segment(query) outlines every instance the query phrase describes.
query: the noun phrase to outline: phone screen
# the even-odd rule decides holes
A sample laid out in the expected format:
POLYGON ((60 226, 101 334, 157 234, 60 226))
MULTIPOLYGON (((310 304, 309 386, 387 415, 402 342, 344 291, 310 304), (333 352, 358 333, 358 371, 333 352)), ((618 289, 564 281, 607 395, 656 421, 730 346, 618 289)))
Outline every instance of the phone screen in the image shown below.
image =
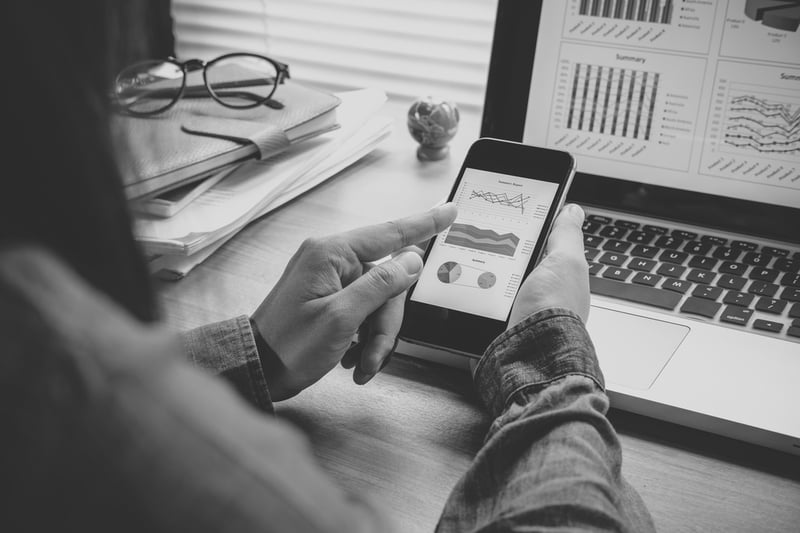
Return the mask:
POLYGON ((448 230, 438 235, 429 252, 423 271, 409 300, 501 321, 506 321, 552 204, 555 200, 558 189, 557 183, 475 169, 467 167, 452 199, 458 208, 458 218, 448 230))

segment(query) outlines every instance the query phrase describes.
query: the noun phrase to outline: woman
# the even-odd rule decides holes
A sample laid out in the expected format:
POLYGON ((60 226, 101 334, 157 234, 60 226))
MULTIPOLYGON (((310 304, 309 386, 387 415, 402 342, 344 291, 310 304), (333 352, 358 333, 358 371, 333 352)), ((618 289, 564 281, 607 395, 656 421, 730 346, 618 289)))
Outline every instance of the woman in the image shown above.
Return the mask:
MULTIPOLYGON (((5 489, 1 513, 4 530, 129 531, 387 531, 381 515, 337 486, 319 470, 301 435, 263 412, 315 382, 341 360, 354 367, 356 383, 368 382, 391 352, 402 312, 402 294, 416 279, 423 263, 413 245, 446 228, 456 216, 452 207, 303 244, 283 276, 252 317, 242 317, 189 332, 182 339, 160 325, 154 296, 132 236, 108 125, 107 87, 121 59, 134 59, 131 51, 155 53, 136 37, 148 15, 147 4, 96 0, 78 3, 50 1, 4 6, 3 36, 9 55, 2 102, 6 143, 2 144, 7 171, 0 203, 0 415, 3 425, 0 464, 5 489), (368 271, 363 263, 395 252, 395 259, 368 271), (348 351, 351 337, 359 327, 366 335, 355 349, 348 351), (119 41, 138 46, 118 49, 119 41)), ((582 211, 572 206, 559 215, 550 240, 548 256, 523 285, 506 332, 490 346, 475 371, 476 386, 495 420, 482 450, 449 499, 438 527, 439 531, 515 531, 558 528, 647 531, 653 524, 638 495, 622 480, 619 442, 605 415, 608 403, 594 352, 583 325, 588 313, 588 285, 580 231, 582 211)))

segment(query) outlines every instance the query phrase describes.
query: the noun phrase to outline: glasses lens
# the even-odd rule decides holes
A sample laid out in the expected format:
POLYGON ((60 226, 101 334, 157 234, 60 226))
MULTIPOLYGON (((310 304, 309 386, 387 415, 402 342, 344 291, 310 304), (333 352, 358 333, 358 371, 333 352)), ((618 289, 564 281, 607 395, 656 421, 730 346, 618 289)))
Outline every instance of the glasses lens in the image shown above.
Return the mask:
POLYGON ((254 107, 265 101, 274 93, 279 74, 275 65, 266 59, 256 56, 244 54, 239 54, 215 60, 207 66, 206 77, 209 88, 219 101, 230 107, 237 107, 241 108, 254 107))
POLYGON ((152 114, 166 109, 178 99, 183 85, 184 74, 182 68, 178 64, 162 61, 148 61, 129 66, 116 77, 115 92, 117 100, 125 109, 138 114, 152 114))

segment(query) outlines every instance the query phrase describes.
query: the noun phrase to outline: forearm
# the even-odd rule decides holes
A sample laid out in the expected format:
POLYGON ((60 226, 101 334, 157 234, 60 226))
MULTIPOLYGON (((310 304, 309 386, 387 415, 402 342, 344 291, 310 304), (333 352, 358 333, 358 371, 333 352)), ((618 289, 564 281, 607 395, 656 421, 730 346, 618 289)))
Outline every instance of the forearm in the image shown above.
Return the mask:
POLYGON ((615 432, 605 416, 609 402, 603 390, 603 378, 591 343, 579 318, 568 311, 550 310, 530 317, 502 336, 488 349, 476 371, 475 379, 484 401, 495 418, 484 446, 468 472, 456 487, 446 507, 439 526, 439 531, 496 530, 513 531, 539 527, 623 531, 628 530, 645 531, 652 528, 652 522, 639 497, 622 479, 620 446, 615 432))

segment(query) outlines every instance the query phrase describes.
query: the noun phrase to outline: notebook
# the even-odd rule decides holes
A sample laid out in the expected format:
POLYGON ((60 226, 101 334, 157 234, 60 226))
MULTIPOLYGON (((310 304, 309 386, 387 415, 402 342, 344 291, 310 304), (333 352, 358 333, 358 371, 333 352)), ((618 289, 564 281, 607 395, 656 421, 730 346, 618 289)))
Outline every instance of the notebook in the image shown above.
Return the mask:
POLYGON ((592 308, 588 322, 613 407, 800 455, 800 219, 800 1, 730 0, 694 2, 663 0, 499 0, 481 134, 569 151, 576 157, 578 171, 570 199, 585 206, 584 245, 591 272, 592 308))
MULTIPOLYGON (((281 153, 291 145, 309 139, 337 128, 336 109, 340 101, 332 94, 288 80, 279 86, 272 100, 279 102, 279 107, 266 105, 248 109, 235 109, 223 106, 210 98, 183 98, 172 108, 164 113, 146 117, 118 114, 113 117, 113 124, 123 139, 128 139, 123 176, 125 194, 130 199, 155 196, 184 185, 217 175, 227 166, 249 159, 267 159, 281 153)), ((189 74, 187 91, 198 86, 197 71, 189 74)))

